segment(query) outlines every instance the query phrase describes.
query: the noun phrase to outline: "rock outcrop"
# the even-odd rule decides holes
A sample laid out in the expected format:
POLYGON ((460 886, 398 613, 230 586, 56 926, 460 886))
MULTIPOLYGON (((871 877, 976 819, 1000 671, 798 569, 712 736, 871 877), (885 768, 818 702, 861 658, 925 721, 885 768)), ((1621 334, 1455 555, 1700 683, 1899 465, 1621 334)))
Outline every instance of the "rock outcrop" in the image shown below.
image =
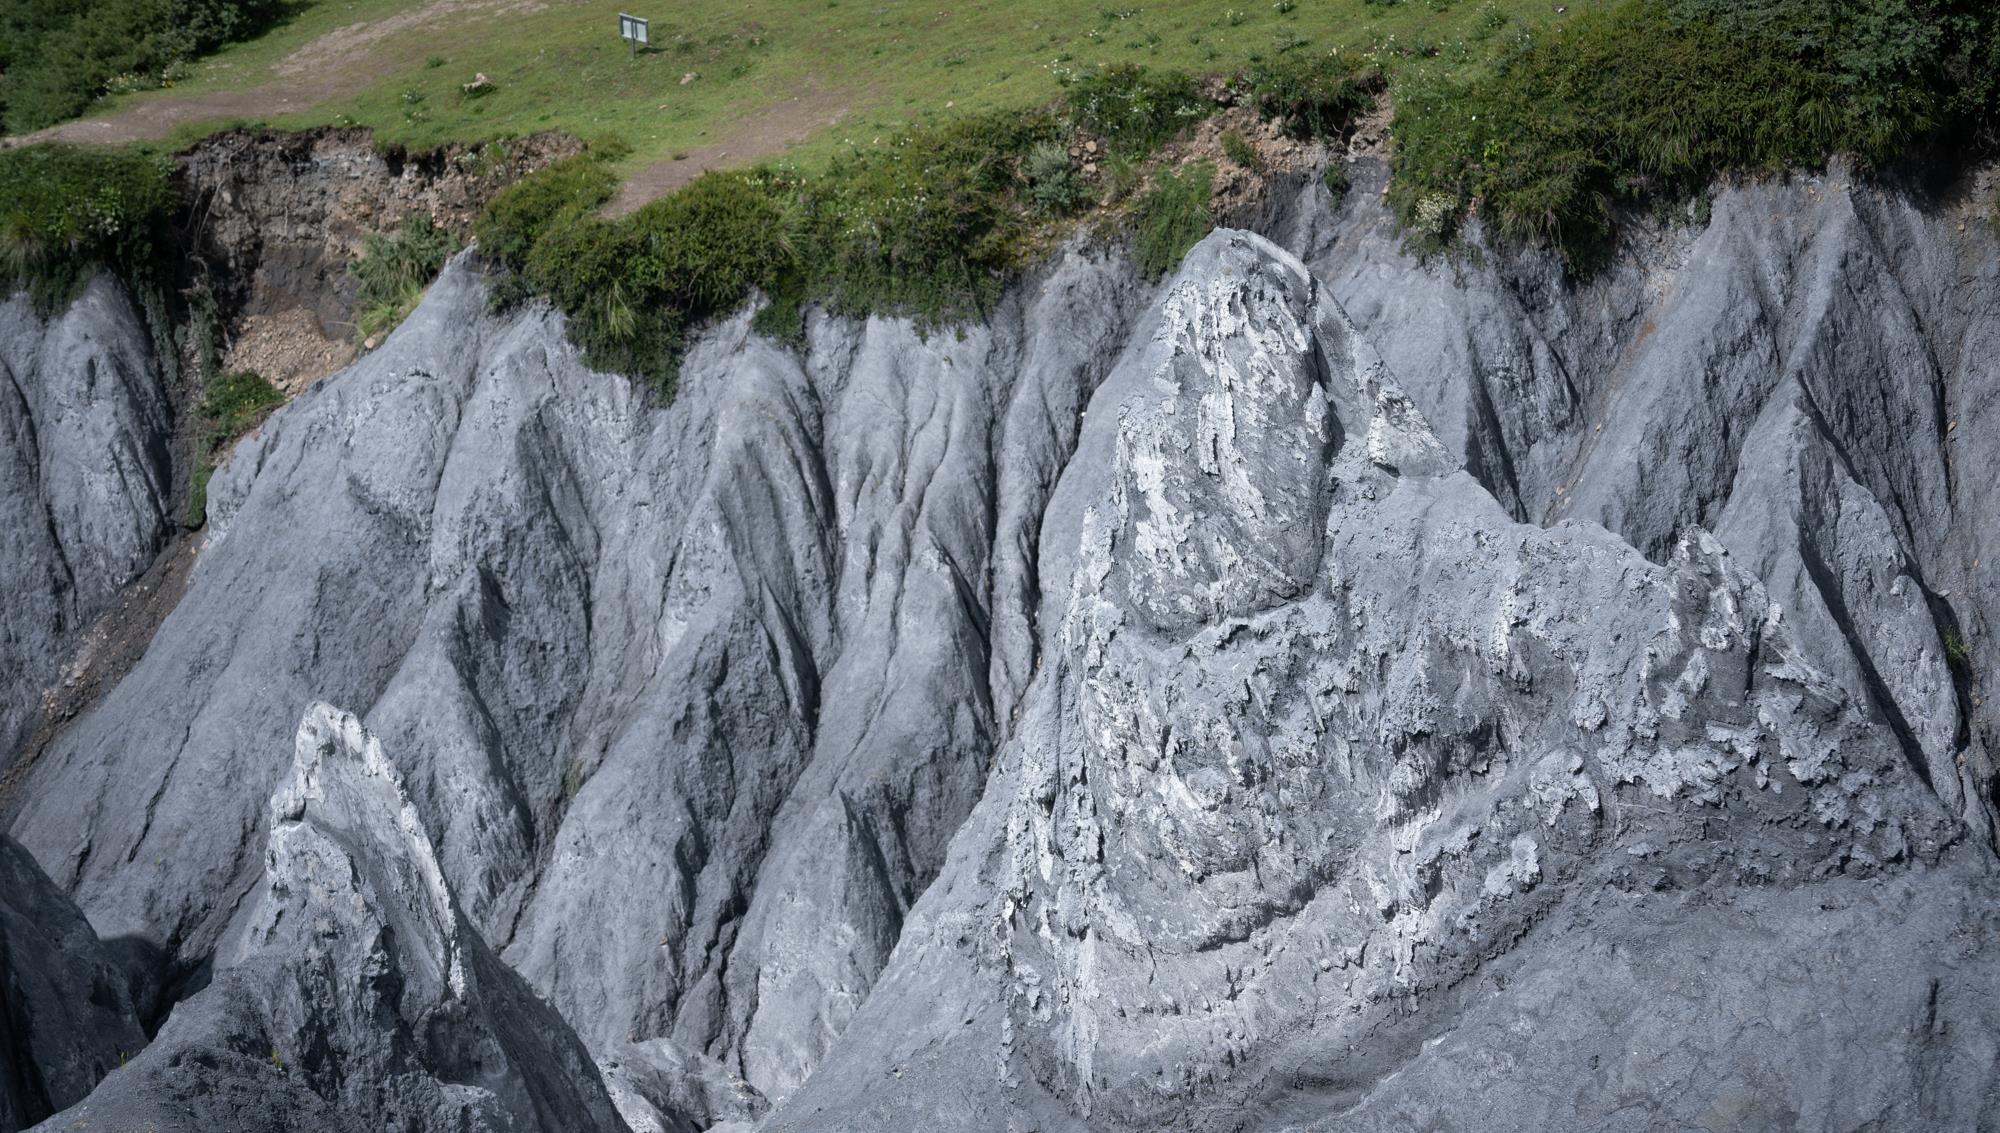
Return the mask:
POLYGON ((2000 442, 2000 238, 1972 201, 1924 205, 1909 195, 1863 186, 1838 166, 1825 175, 1716 191, 1707 224, 1644 239, 1587 287, 1567 287, 1550 265, 1497 257, 1443 269, 1390 252, 1397 239, 1375 198, 1382 172, 1361 179, 1344 207, 1330 210, 1316 185, 1273 223, 1350 312, 1457 454, 1517 519, 1547 525, 1568 517, 1598 522, 1659 561, 1690 523, 1712 529, 1790 614, 1795 635, 1820 668, 1877 708, 1944 802, 1991 842, 1996 832, 1995 753, 2000 751, 2000 721, 1974 679, 2000 665, 2000 442))
POLYGON ((1631 1127, 1901 1127, 2000 1120, 2000 1016, 1981 997, 2000 973, 1990 855, 1929 792, 1869 703, 1816 672, 1789 639, 1783 614, 1712 536, 1690 527, 1662 566, 1592 524, 1519 525, 1450 456, 1357 329, 1295 259, 1256 237, 1216 234, 1192 254, 1149 328, 1101 391, 1044 535, 1046 655, 988 790, 870 1000, 829 1061, 767 1129, 1003 1128, 1084 1129, 1598 1129, 1636 1105, 1631 1127), (1884 938, 1859 927, 1880 917, 1897 924, 1884 938))
POLYGON ((0 303, 0 454, 0 578, 6 579, 5 598, 0 600, 0 772, 4 772, 38 724, 42 691, 54 681, 83 627, 112 604, 121 589, 144 572, 172 529, 169 407, 145 324, 121 285, 102 275, 59 317, 42 318, 24 292, 0 303))
POLYGON ((214 983, 176 1008, 151 1047, 47 1128, 65 1130, 134 1129, 210 1133, 265 1129, 347 1131, 394 1129, 625 1133, 591 1058, 569 1028, 466 924, 395 768, 352 715, 315 703, 299 725, 292 778, 270 799, 269 846, 264 875, 239 935, 220 954, 214 983))
POLYGON ((87 922, 22 848, 0 835, 0 1133, 13 1133, 83 1099, 103 1078, 146 1044, 123 963, 97 939, 87 922))
POLYGON ((1314 181, 1245 232, 1216 232, 1164 286, 1141 285, 1122 259, 1073 246, 962 334, 814 315, 803 350, 759 339, 739 314, 694 342, 672 406, 583 366, 546 309, 493 315, 474 265, 458 260, 383 347, 303 393, 240 446, 210 484, 208 534, 185 595, 130 675, 26 768, 6 825, 103 934, 157 947, 168 986, 199 983, 144 1054, 76 1110, 222 1128, 339 1128, 346 1107, 425 1126, 476 1086, 475 1121, 600 1125, 612 1097, 629 1127, 795 1130, 1764 1127, 1974 1127, 2000 1123, 1991 708, 1995 590, 1986 544, 2000 528, 1993 363, 2000 252, 1987 229, 1839 177, 1719 190, 1706 227, 1653 232, 1581 287, 1529 256, 1423 264, 1406 255, 1365 175, 1337 206, 1314 181), (319 772, 283 759, 300 718, 332 744, 319 772), (362 903, 330 944, 310 924, 345 883, 362 903), (355 998, 334 975, 373 965, 408 985, 355 998), (448 956, 465 956, 478 991, 458 1009, 448 956), (345 783, 298 809, 299 782, 345 783), (282 1123, 246 1100, 283 1097, 282 1123))

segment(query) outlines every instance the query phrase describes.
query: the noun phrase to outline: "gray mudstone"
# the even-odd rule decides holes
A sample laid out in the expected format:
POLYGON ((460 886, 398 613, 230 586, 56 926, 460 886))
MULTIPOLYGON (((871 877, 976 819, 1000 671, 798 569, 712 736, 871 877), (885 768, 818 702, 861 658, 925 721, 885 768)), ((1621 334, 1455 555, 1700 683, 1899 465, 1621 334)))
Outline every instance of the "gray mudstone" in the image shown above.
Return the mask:
POLYGON ((12 1133, 83 1099, 109 1073, 146 1044, 126 971, 113 950, 103 946, 80 913, 18 844, 0 835, 0 1133, 12 1133))
POLYGON ((1991 541, 2000 530, 1999 251, 1987 226, 1831 174, 1717 190, 1710 224, 1640 233, 1602 277, 1578 287, 1534 255, 1423 263, 1404 254, 1367 166, 1339 203, 1316 180, 1278 197, 1253 234, 1215 233, 1164 286, 1142 286, 1123 259, 1071 248, 962 334, 814 315, 802 351, 760 340, 738 314, 696 338, 670 408, 583 365, 546 309, 494 316, 473 266, 458 260, 383 347, 285 406, 218 471, 190 589, 136 668, 29 769, 7 825, 106 936, 151 942, 174 980, 217 967, 216 986, 182 1003, 145 1063, 217 1049, 216 1095, 286 1097, 303 1129, 334 1094, 286 1093, 262 1036, 282 969, 238 957, 271 880, 269 796, 290 782, 289 737, 316 700, 353 705, 382 740, 463 925, 563 1016, 633 1128, 1006 1129, 1933 1127, 1995 1125, 1994 716, 1978 686, 1993 664, 1991 541))
POLYGON ((83 1101, 43 1127, 52 1130, 140 1129, 205 1133, 257 1130, 422 1130, 619 1133, 627 1130, 588 1053, 562 1019, 486 946, 461 913, 397 770, 355 716, 314 703, 298 727, 293 775, 270 800, 267 865, 240 932, 221 951, 214 983, 176 1007, 152 1045, 83 1101))
POLYGON ((119 283, 99 275, 61 315, 44 319, 24 292, 0 302, 0 504, 0 578, 5 578, 5 598, 0 603, 0 771, 4 771, 38 724, 42 691, 57 677, 81 630, 112 604, 123 587, 143 573, 171 530, 170 412, 144 322, 119 283))
POLYGON ((1295 258, 1257 237, 1219 232, 1199 246, 1094 403, 1078 452, 1050 505, 1042 552, 1048 653, 990 785, 865 1006, 818 1072, 763 1129, 1476 1129, 1988 1127, 2000 1119, 1999 925, 1991 853, 1924 784, 1890 727, 1803 658, 1779 609, 1716 538, 1690 526, 1660 565, 1593 523, 1517 524, 1442 444, 1354 324, 1295 258))

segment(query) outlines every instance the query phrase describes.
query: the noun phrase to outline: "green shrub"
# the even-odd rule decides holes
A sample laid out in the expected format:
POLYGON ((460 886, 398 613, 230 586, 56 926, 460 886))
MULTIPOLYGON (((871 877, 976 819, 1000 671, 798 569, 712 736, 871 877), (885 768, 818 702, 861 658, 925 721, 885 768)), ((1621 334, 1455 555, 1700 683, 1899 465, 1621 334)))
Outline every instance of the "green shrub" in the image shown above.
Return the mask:
POLYGON ((284 395, 258 374, 246 370, 211 375, 198 407, 203 428, 196 445, 196 462, 191 478, 185 525, 198 528, 205 521, 206 489, 217 462, 225 453, 229 445, 248 431, 273 409, 285 401, 284 395))
POLYGON ((1254 107, 1263 118, 1276 121, 1287 136, 1302 139, 1339 137, 1347 132, 1355 119, 1371 107, 1383 83, 1379 71, 1353 68, 1336 56, 1287 55, 1255 66, 1246 79, 1254 107))
POLYGON ((1322 178, 1332 200, 1336 205, 1342 201, 1351 187, 1351 180, 1346 166, 1340 160, 1335 160, 1326 167, 1322 174, 1322 178))
POLYGON ((767 289, 789 269, 793 255, 788 213, 766 186, 742 175, 709 172, 672 195, 647 205, 630 219, 633 258, 626 268, 647 290, 665 297, 698 318, 738 303, 752 286, 767 289))
MULTIPOLYGON (((796 342, 808 302, 850 315, 900 314, 931 326, 984 313, 1045 234, 1041 222, 1071 214, 1088 203, 1090 188, 1067 154, 1068 123, 1045 111, 966 116, 845 154, 811 177, 778 167, 747 174, 712 173, 623 219, 607 220, 597 211, 616 186, 598 148, 524 179, 496 196, 474 227, 482 248, 511 274, 495 290, 500 303, 544 295, 567 314, 570 337, 598 367, 646 375, 668 388, 686 330, 761 290, 771 299, 755 320, 759 330, 796 342)), ((1086 78, 1070 95, 1067 113, 1111 142, 1106 175, 1136 167, 1144 152, 1173 135, 1202 110, 1190 79, 1124 68, 1086 78)), ((1154 242, 1182 238, 1169 222, 1194 223, 1167 208, 1198 190, 1196 238, 1207 229, 1208 167, 1172 180, 1181 195, 1164 194, 1156 205, 1154 242)))
POLYGON ((423 214, 411 213, 390 233, 368 235, 363 255, 351 269, 359 284, 357 330, 364 336, 374 336, 393 328, 409 315, 459 244, 458 238, 423 214))
POLYGON ((1068 147, 1058 139, 1038 143, 1030 149, 1023 163, 1023 174, 1027 182, 1028 198, 1037 214, 1045 217, 1058 218, 1072 214, 1088 202, 1089 190, 1081 172, 1070 158, 1068 147))
POLYGON ((475 223, 474 234, 483 252, 509 268, 520 269, 544 228, 565 215, 598 208, 614 195, 619 180, 593 147, 592 152, 559 161, 526 176, 501 190, 491 199, 475 223))
POLYGON ((1841 151, 1868 165, 1883 163, 1925 138, 1991 136, 1995 18, 1989 4, 1891 0, 1838 5, 1809 0, 1763 0, 1725 5, 1716 0, 1625 0, 1511 45, 1488 73, 1467 79, 1421 74, 1398 86, 1392 201, 1422 247, 1450 241, 1472 203, 1505 240, 1551 243, 1574 271, 1587 271, 1608 249, 1615 203, 1647 197, 1681 200, 1724 173, 1812 166, 1841 151))
POLYGON ((799 232, 797 244, 806 294, 838 312, 907 314, 932 323, 979 314, 998 296, 1004 271, 1018 263, 1030 227, 1017 204, 1017 163, 1035 143, 1056 137, 1057 123, 1043 115, 999 114, 973 117, 908 135, 888 145, 836 160, 823 175, 800 183, 797 189, 799 232))
POLYGON ((1179 71, 1156 71, 1130 65, 1119 65, 1092 70, 1071 84, 1065 101, 1074 123, 1103 139, 1114 154, 1139 155, 1149 153, 1213 110, 1213 104, 1201 97, 1192 78, 1179 71))
POLYGON ((474 226, 482 248, 514 274, 495 292, 503 304, 535 294, 547 297, 568 316, 570 335, 594 367, 649 376, 663 390, 669 387, 685 326, 739 303, 753 286, 770 290, 791 271, 795 224, 784 201, 763 178, 713 172, 624 219, 608 220, 597 211, 616 189, 616 179, 605 163, 616 148, 594 144, 590 153, 557 163, 496 194, 474 226))
POLYGON ((9 130, 23 133, 75 116, 112 87, 123 90, 161 86, 185 73, 187 61, 263 29, 285 10, 284 0, 9 0, 6 15, 0 15, 0 114, 9 130))
POLYGON ((1228 159, 1237 165, 1252 171, 1260 169, 1262 164, 1259 152, 1239 131, 1233 129, 1222 133, 1220 140, 1221 148, 1228 159))
POLYGON ((1135 231, 1135 260, 1147 279, 1157 279, 1175 269, 1188 251, 1214 227, 1210 209, 1214 169, 1211 164, 1201 161, 1176 172, 1160 171, 1153 185, 1137 200, 1134 211, 1135 231))
POLYGON ((152 277, 174 201, 168 160, 140 151, 78 148, 48 144, 0 150, 0 282, 10 291, 25 285, 45 314, 66 306, 96 270, 112 270, 136 285, 152 277))

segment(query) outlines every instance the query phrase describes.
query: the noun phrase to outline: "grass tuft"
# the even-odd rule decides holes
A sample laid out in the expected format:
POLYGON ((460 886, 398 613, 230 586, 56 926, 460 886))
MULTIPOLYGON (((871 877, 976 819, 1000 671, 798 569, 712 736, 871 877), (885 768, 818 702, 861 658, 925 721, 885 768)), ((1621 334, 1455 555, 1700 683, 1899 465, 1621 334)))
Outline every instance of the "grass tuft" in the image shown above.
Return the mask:
POLYGON ((205 522, 206 489, 217 463, 233 442, 245 434, 285 400, 284 395, 258 374, 247 370, 215 374, 209 378, 197 410, 204 426, 197 443, 196 462, 191 478, 185 525, 197 529, 205 522))
POLYGON ((1183 257, 1214 227, 1210 209, 1214 168, 1208 162, 1198 162, 1178 171, 1160 171, 1152 187, 1139 197, 1134 207, 1135 257, 1140 270, 1147 279, 1157 279, 1178 267, 1183 257))
POLYGON ((459 244, 458 238, 423 214, 410 213, 389 233, 368 235, 363 256, 350 268, 359 284, 356 324, 359 335, 371 337, 388 332, 408 316, 459 244))

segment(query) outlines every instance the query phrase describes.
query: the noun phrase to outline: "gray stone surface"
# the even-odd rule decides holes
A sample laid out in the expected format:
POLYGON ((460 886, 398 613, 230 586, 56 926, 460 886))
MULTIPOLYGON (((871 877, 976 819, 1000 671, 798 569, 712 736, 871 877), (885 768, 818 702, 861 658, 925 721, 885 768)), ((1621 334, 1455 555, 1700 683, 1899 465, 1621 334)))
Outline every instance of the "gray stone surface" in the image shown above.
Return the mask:
POLYGON ((176 1008, 151 1047, 44 1128, 66 1130, 144 1129, 193 1133, 258 1129, 519 1131, 621 1133, 626 1129, 588 1053, 562 1019, 489 949, 463 917, 395 767, 355 717, 321 703, 309 706, 299 727, 292 776, 270 799, 267 866, 242 928, 218 954, 215 982, 176 1008))
POLYGON ((1273 228, 1326 282, 1468 467, 1517 518, 1545 525, 1567 517, 1597 521, 1661 561, 1687 524, 1708 525, 1772 590, 1813 662, 1877 707, 1945 803, 1989 840, 1996 838, 1994 762, 2000 723, 1974 679, 2000 665, 2000 545, 2000 239, 1973 199, 1929 204, 1859 183, 1838 164, 1824 175, 1716 190, 1709 224, 1641 235, 1601 278, 1573 289, 1535 257, 1424 265, 1405 255, 1377 196, 1383 171, 1365 166, 1344 206, 1332 211, 1315 183, 1270 220, 1273 228))
POLYGON ((79 632, 149 565, 171 528, 169 410, 145 325, 121 285, 99 276, 69 309, 52 319, 39 317, 25 292, 0 302, 0 501, 0 578, 7 580, 0 608, 0 772, 4 770, 37 725, 42 690, 57 676, 79 632))
POLYGON ((101 944, 83 917, 20 846, 0 835, 0 1133, 12 1133, 83 1099, 103 1077, 146 1045, 125 970, 112 951, 101 944))
POLYGON ((1805 660, 1781 611, 1716 538, 1690 527, 1659 565, 1593 523, 1516 524, 1440 443, 1353 323, 1292 257, 1254 236, 1217 234, 1203 244, 1099 395, 1044 532, 1044 664, 987 790, 866 1006, 816 1075, 765 1129, 1478 1129, 1978 1127, 1995 1119, 2000 1020, 1986 1003, 2000 971, 1991 855, 1926 788, 1886 723, 1805 660))
POLYGON ((799 1082, 862 999, 985 777, 1001 713, 1033 667, 1034 535, 1090 389, 1109 366, 1142 299, 1121 262, 1074 253, 966 336, 920 334, 906 322, 816 323, 804 358, 752 337, 739 317, 692 351, 675 405, 655 410, 622 379, 588 373, 545 313, 495 322, 473 272, 455 265, 382 350, 295 400, 240 447, 210 485, 210 534, 185 597, 127 679, 37 762, 12 825, 105 932, 146 935, 191 972, 211 958, 262 870, 263 811, 248 800, 278 783, 289 724, 317 697, 360 706, 403 770, 446 874, 473 924, 610 1059, 663 1039, 729 1088, 708 1091, 741 1116, 799 1082), (996 607, 1010 623, 989 649, 996 607))
MULTIPOLYGON (((377 870, 432 860, 454 916, 411 955, 461 946, 544 996, 587 1050, 630 1128, 841 1129, 1980 1128, 2000 1087, 1991 758, 1992 572, 1982 564, 2000 523, 1993 365, 2000 248, 1951 211, 1829 178, 1719 190, 1708 227, 1641 233, 1605 277, 1573 288, 1533 256, 1422 264, 1404 255, 1365 170, 1337 208, 1314 180, 1245 233, 1214 234, 1166 286, 1143 288, 1121 260, 1072 248, 962 334, 814 316, 805 350, 779 348, 730 318, 696 341, 670 408, 583 367, 547 311, 493 317, 475 271, 457 261, 384 347, 302 395, 241 446, 210 486, 210 533, 185 596, 136 668, 29 770, 8 826, 105 935, 150 942, 170 979, 220 973, 91 1104, 178 1106, 192 1065, 215 1128, 340 1128, 337 1107, 399 1078, 378 1058, 322 1090, 268 1051, 315 1026, 366 1049, 364 1024, 294 970, 302 942, 270 922, 287 836, 263 802, 291 782, 290 736, 318 700, 354 706, 396 767, 408 807, 354 826, 377 870)), ((420 1058, 415 1090, 455 1079, 420 1058)))

